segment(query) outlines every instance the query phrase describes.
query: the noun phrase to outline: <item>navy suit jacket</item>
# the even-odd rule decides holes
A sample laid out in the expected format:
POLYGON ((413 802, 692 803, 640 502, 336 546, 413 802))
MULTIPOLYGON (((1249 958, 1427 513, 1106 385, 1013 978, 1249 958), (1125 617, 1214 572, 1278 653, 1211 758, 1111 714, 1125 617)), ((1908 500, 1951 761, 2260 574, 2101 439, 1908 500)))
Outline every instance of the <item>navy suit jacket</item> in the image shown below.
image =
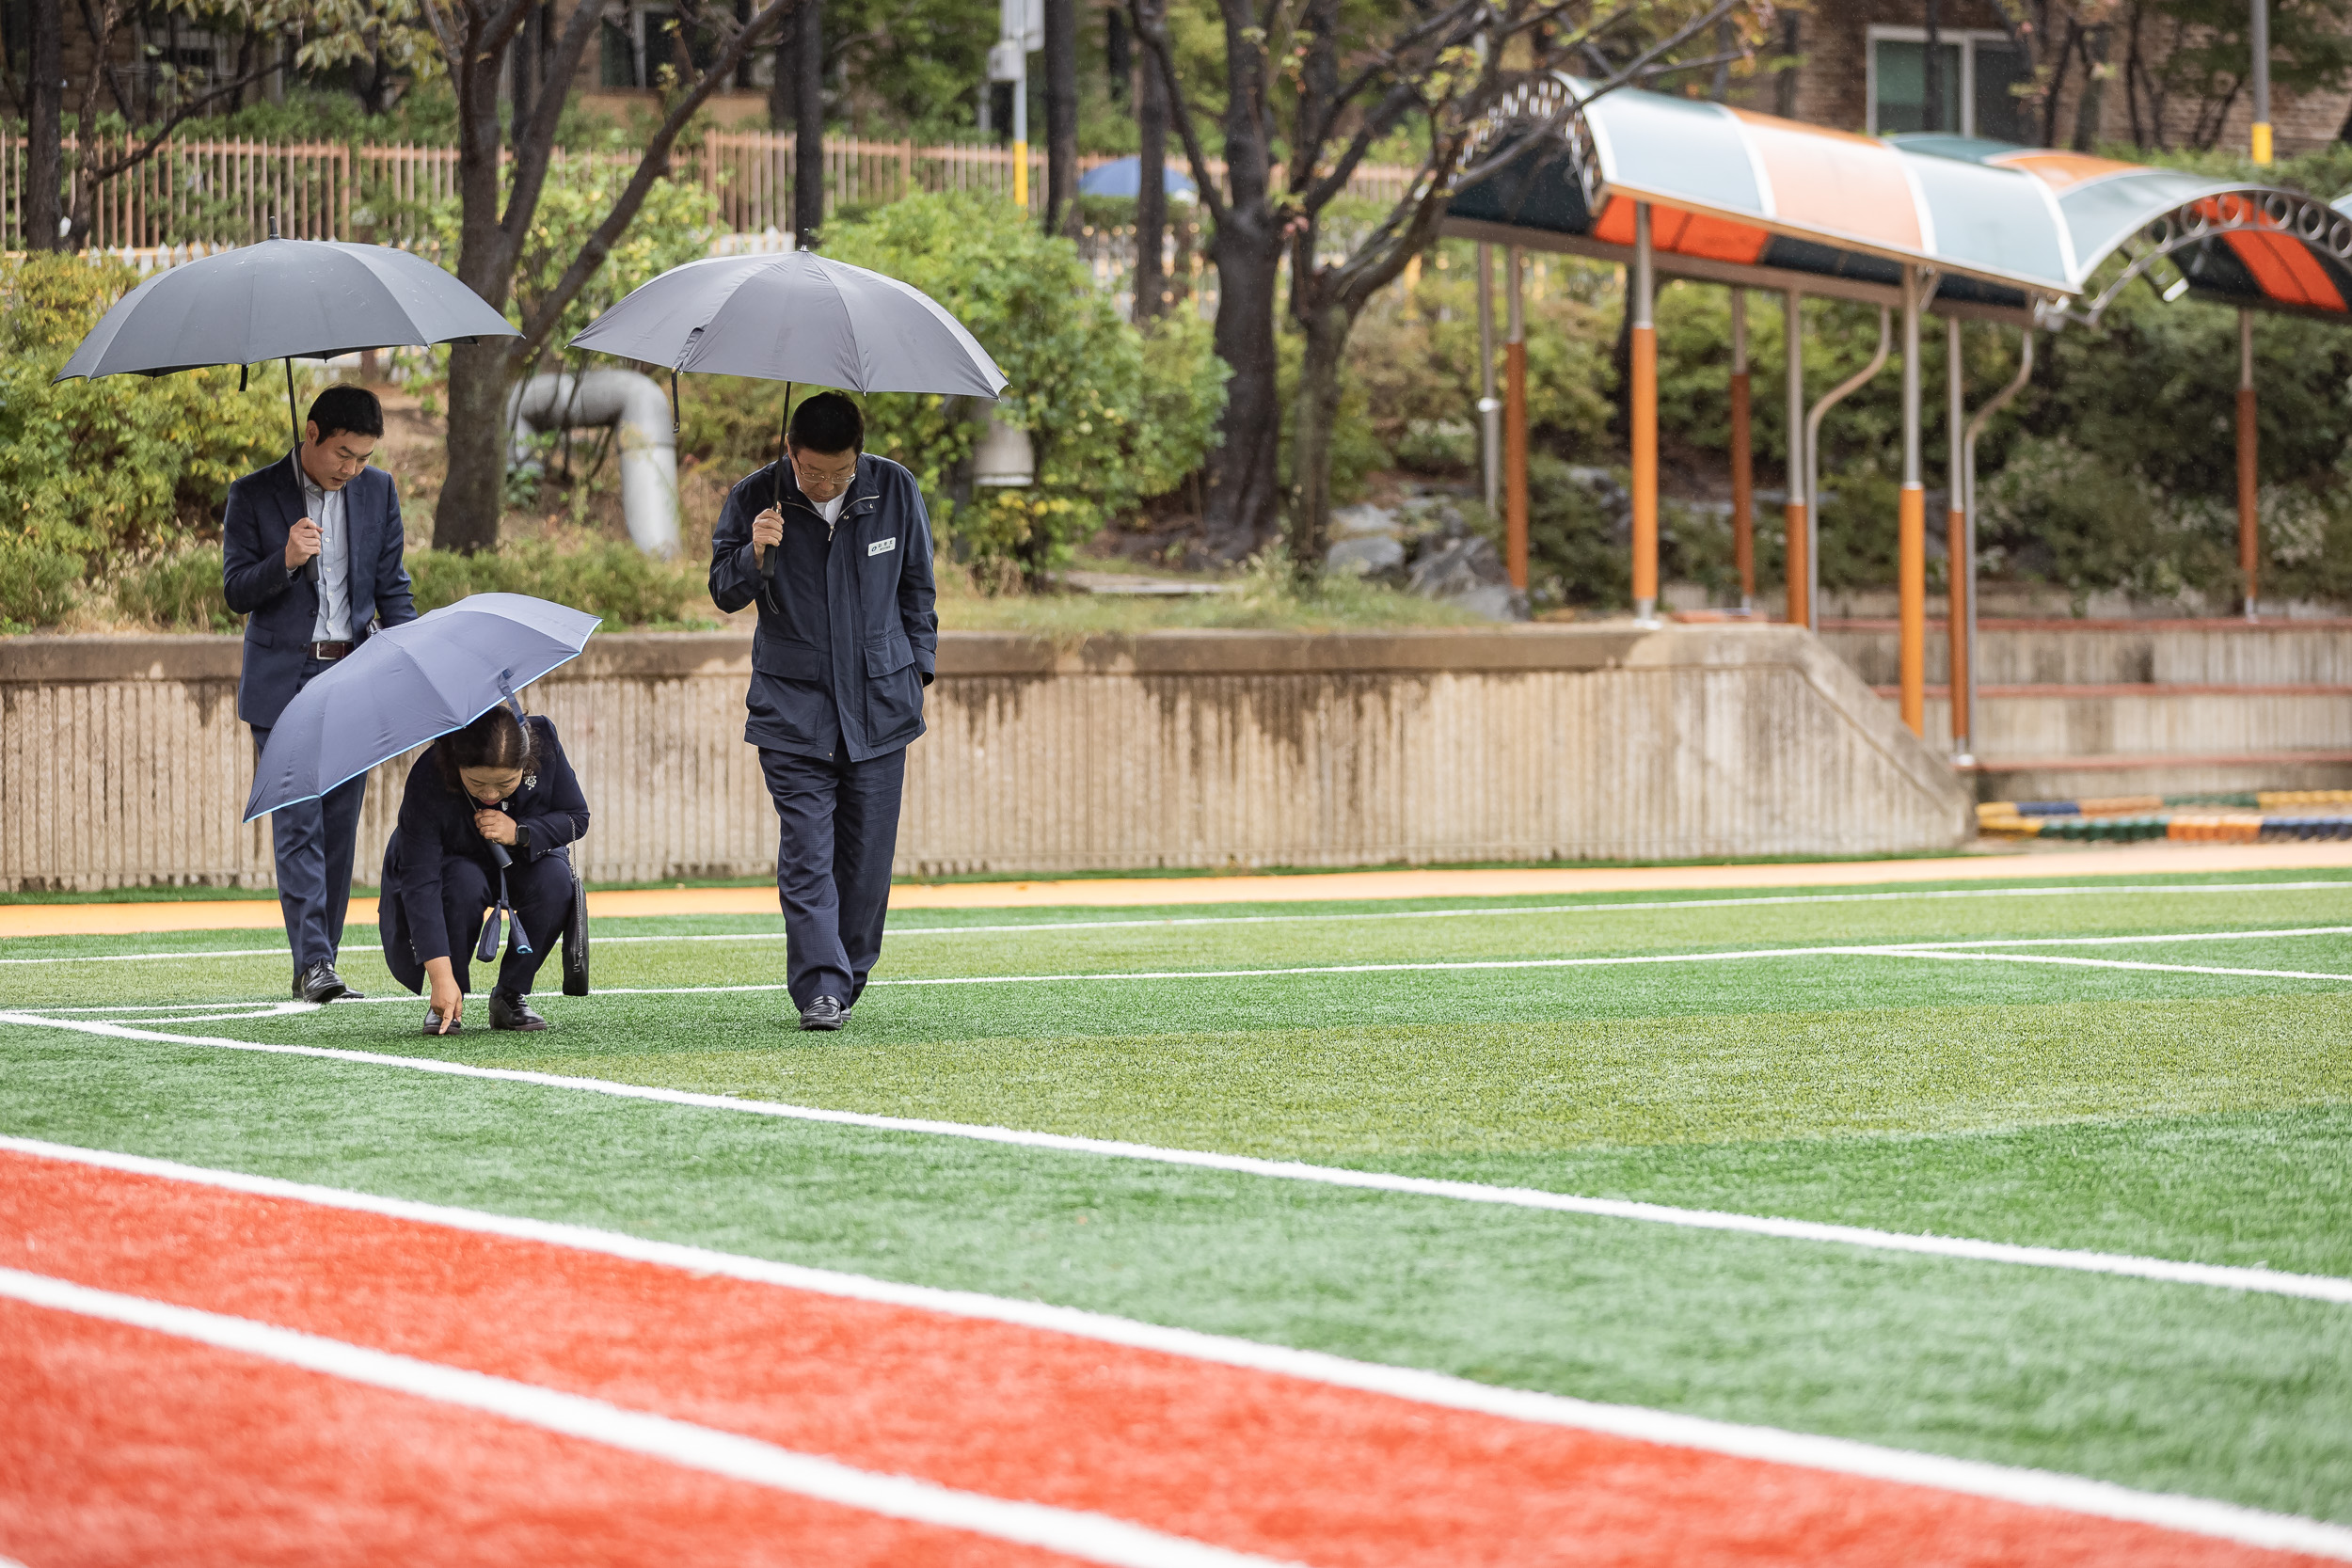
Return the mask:
MULTIPOLYGON (((308 511, 294 455, 240 478, 230 486, 223 525, 225 597, 230 611, 247 615, 237 716, 256 727, 271 727, 299 689, 318 611, 319 593, 306 571, 288 573, 283 555, 291 529, 308 511)), ((416 619, 409 578, 403 565, 403 531, 395 487, 390 475, 371 466, 344 486, 342 493, 349 545, 347 587, 355 644, 372 634, 372 620, 387 627, 416 619)))

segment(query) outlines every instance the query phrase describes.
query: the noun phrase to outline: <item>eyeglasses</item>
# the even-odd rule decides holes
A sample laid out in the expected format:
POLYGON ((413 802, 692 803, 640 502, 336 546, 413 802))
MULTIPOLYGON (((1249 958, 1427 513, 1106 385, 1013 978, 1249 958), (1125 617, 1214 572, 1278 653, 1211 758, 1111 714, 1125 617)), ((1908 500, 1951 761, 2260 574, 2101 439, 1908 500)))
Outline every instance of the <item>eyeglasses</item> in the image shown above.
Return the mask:
POLYGON ((793 469, 804 490, 820 488, 834 490, 844 488, 854 481, 857 469, 855 457, 851 457, 846 465, 831 469, 811 467, 796 455, 792 459, 793 469))

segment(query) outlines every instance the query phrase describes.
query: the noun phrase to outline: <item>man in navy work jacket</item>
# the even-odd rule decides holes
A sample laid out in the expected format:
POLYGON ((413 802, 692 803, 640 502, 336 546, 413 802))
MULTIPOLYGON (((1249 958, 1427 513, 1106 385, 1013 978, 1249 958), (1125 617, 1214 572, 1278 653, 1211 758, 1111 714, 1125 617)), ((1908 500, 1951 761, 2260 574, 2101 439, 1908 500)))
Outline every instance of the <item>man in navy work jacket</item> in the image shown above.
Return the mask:
MULTIPOLYGON (((403 528, 393 480, 367 463, 385 427, 379 401, 361 388, 337 385, 317 397, 295 452, 232 483, 224 515, 224 592, 230 610, 247 615, 237 715, 250 726, 258 755, 282 711, 303 686, 370 637, 375 621, 388 627, 417 618, 403 559, 403 528)), ((335 971, 352 879, 356 832, 366 785, 363 774, 315 800, 280 808, 272 816, 273 847, 283 917, 294 962, 293 997, 316 1003, 358 996, 335 971)))
POLYGON ((755 747, 780 819, 778 883, 787 939, 787 984, 803 1029, 838 1030, 846 1022, 880 953, 909 743, 923 734, 923 689, 934 678, 936 641, 931 537, 919 488, 902 466, 863 452, 863 416, 847 396, 823 392, 794 410, 786 432, 789 462, 761 468, 733 488, 714 533, 710 593, 723 611, 758 602, 745 736, 755 747))

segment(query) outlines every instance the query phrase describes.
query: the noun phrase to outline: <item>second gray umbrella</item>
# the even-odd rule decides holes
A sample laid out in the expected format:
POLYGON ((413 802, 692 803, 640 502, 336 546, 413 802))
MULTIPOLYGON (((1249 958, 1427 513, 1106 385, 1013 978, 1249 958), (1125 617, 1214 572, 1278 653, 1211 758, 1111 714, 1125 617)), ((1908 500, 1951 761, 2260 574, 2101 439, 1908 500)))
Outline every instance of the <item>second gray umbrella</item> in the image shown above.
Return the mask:
POLYGON ((807 251, 714 259, 685 263, 644 284, 600 316, 570 345, 687 372, 724 374, 879 392, 927 392, 995 398, 1008 380, 975 337, 945 309, 910 284, 807 251))

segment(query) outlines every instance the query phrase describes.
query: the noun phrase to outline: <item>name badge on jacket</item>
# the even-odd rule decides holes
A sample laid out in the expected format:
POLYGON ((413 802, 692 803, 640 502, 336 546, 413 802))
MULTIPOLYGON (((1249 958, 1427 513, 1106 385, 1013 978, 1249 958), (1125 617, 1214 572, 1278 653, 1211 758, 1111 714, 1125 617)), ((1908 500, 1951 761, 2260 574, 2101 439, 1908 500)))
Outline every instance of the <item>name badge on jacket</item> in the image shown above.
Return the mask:
POLYGON ((875 541, 868 547, 868 557, 895 550, 898 540, 895 537, 875 541))

